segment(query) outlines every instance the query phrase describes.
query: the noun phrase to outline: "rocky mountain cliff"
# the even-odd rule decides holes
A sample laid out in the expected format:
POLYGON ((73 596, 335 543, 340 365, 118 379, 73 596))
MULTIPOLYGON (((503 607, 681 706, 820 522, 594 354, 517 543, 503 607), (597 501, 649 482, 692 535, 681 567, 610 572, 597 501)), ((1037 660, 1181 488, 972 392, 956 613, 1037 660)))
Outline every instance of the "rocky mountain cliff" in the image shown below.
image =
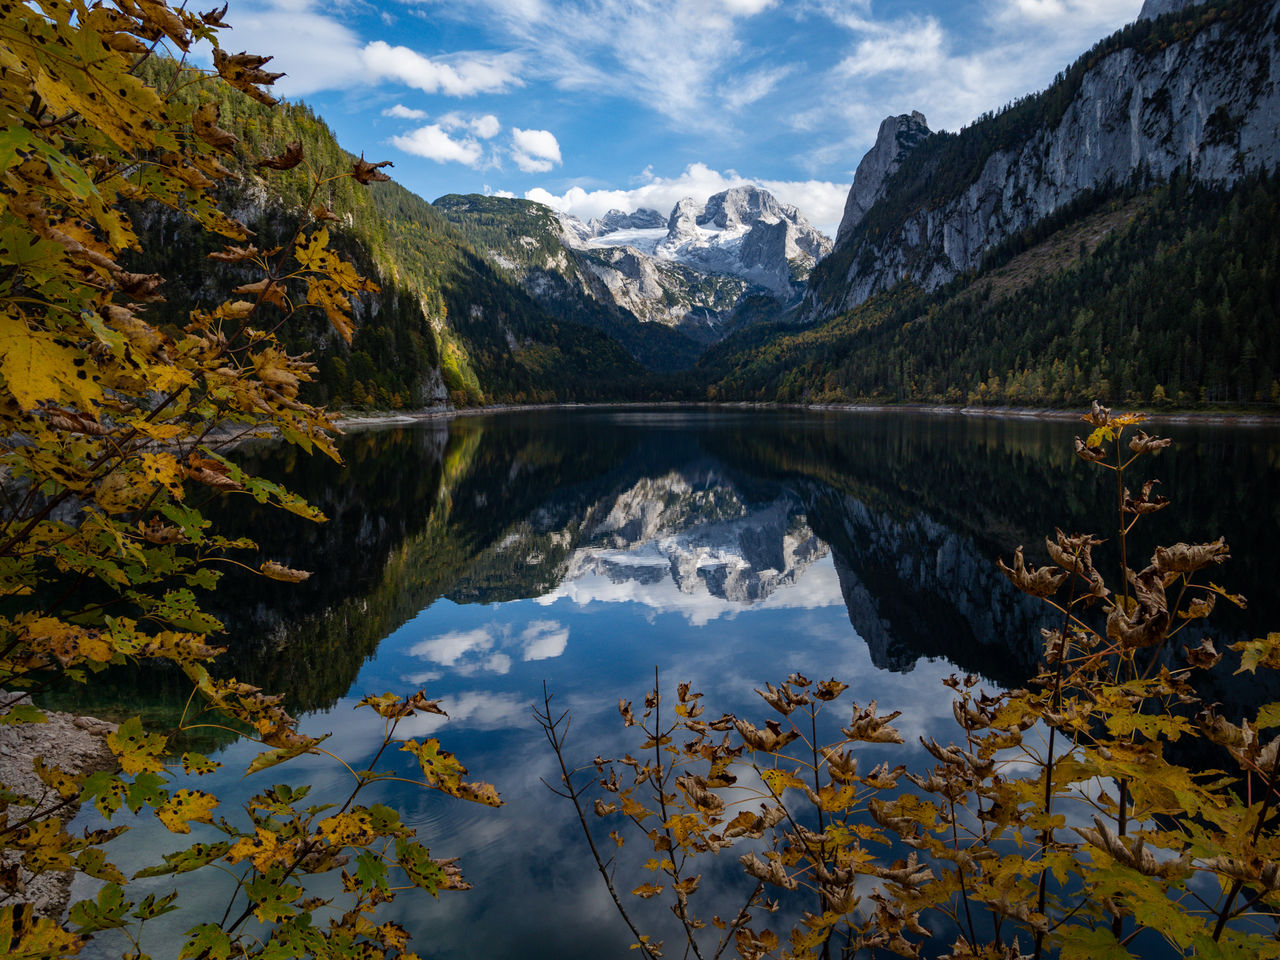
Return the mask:
MULTIPOLYGON (((571 216, 562 217, 569 243, 587 252, 625 248, 632 255, 657 261, 639 272, 653 276, 665 264, 681 264, 703 275, 735 277, 787 304, 798 299, 811 268, 832 249, 831 241, 810 224, 796 207, 779 202, 772 194, 754 185, 744 185, 723 191, 702 202, 689 196, 679 201, 664 221, 658 221, 656 211, 642 210, 629 215, 611 210, 604 218, 584 224, 571 216)), ((613 266, 617 258, 605 255, 613 266)), ((641 299, 655 300, 650 293, 641 299)))
POLYGON ((863 158, 856 171, 837 233, 837 243, 843 240, 861 221, 871 207, 884 196, 885 183, 900 167, 910 151, 931 134, 925 116, 917 110, 910 114, 886 118, 881 124, 875 145, 863 158))
POLYGON ((1137 22, 1100 44, 1064 72, 1048 90, 981 119, 958 134, 930 133, 921 114, 886 119, 876 144, 859 165, 834 253, 815 270, 800 314, 812 322, 850 309, 905 279, 930 290, 979 267, 988 251, 1087 194, 1131 181, 1158 182, 1181 170, 1205 184, 1232 184, 1255 170, 1274 170, 1280 157, 1280 1, 1242 0, 1193 5, 1181 0, 1148 0, 1137 22))
POLYGON ((831 241, 810 225, 799 211, 753 185, 726 190, 702 202, 686 197, 666 216, 648 208, 628 213, 616 209, 586 223, 525 200, 471 195, 440 197, 433 206, 465 234, 501 273, 517 283, 549 312, 603 329, 643 363, 656 370, 688 367, 708 343, 716 342, 737 325, 741 307, 753 298, 767 298, 786 307, 798 301, 812 266, 831 249, 831 241))
POLYGON ((1138 16, 1138 21, 1154 19, 1169 13, 1180 11, 1188 7, 1193 6, 1201 0, 1144 0, 1143 6, 1138 16))

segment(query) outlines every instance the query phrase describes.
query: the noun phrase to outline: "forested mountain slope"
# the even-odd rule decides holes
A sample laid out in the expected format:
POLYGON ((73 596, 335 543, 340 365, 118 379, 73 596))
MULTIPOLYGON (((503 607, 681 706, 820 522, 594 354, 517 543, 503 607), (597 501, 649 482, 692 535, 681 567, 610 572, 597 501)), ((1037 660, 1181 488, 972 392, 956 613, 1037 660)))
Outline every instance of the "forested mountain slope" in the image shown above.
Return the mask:
MULTIPOLYGON (((434 206, 392 182, 363 187, 338 179, 312 198, 306 170, 258 170, 254 162, 298 140, 311 170, 339 172, 352 162, 320 119, 302 104, 270 111, 234 93, 223 98, 220 123, 242 137, 241 160, 221 188, 226 208, 255 230, 259 247, 285 242, 316 201, 338 213, 332 241, 383 289, 360 300, 352 346, 334 337, 320 314, 288 331, 290 349, 312 351, 320 368, 312 399, 340 407, 417 407, 440 404, 687 399, 825 402, 913 402, 1074 405, 1097 398, 1125 404, 1280 403, 1280 335, 1276 334, 1280 253, 1280 0, 1215 0, 1143 19, 1095 46, 1048 88, 954 134, 931 132, 920 113, 889 119, 858 171, 834 252, 814 266, 797 322, 769 297, 747 298, 733 308, 737 332, 706 350, 681 327, 646 321, 598 286, 601 275, 564 242, 562 217, 528 200, 446 196, 434 206)), ((141 219, 160 237, 139 267, 175 277, 165 292, 174 316, 235 280, 234 268, 209 264, 195 234, 168 210, 141 219)))
MULTIPOLYGON (((1275 169, 1280 153, 1280 0, 1217 0, 1135 23, 1104 40, 1064 71, 1049 88, 984 117, 957 133, 929 133, 920 114, 881 129, 900 149, 892 164, 873 165, 874 185, 856 182, 836 250, 814 270, 802 313, 809 320, 823 319, 853 308, 904 279, 931 290, 979 267, 992 249, 1090 193, 1166 181, 1177 171, 1200 183, 1228 186, 1257 171, 1275 169)), ((896 152, 879 143, 873 154, 896 152)))
POLYGON ((559 218, 548 208, 530 200, 474 195, 443 195, 430 206, 433 212, 446 219, 475 250, 483 254, 499 275, 521 287, 551 317, 599 329, 618 342, 643 365, 653 370, 674 370, 692 366, 705 346, 666 324, 645 322, 617 302, 593 271, 585 268, 577 253, 566 244, 559 218))
POLYGON ((1280 174, 1255 174, 1231 188, 1198 186, 1183 175, 1151 190, 1121 190, 1086 197, 988 255, 988 268, 931 291, 905 283, 815 327, 758 327, 731 338, 705 355, 698 372, 708 382, 707 395, 717 399, 825 402, 902 401, 1056 406, 1085 404, 1095 398, 1128 403, 1193 405, 1200 402, 1280 402, 1280 228, 1280 174))
MULTIPOLYGON (((313 197, 311 170, 327 176, 350 168, 353 157, 343 151, 324 122, 302 103, 267 109, 233 91, 222 96, 219 124, 242 139, 230 174, 218 187, 223 208, 254 230, 254 242, 264 250, 286 241, 319 203, 339 219, 328 224, 334 246, 381 286, 381 293, 364 295, 355 302, 356 332, 350 348, 332 334, 322 313, 295 323, 285 332, 290 349, 311 351, 320 370, 310 399, 337 407, 417 407, 448 402, 458 405, 517 401, 576 401, 619 397, 643 388, 643 368, 616 342, 595 328, 547 314, 526 292, 505 278, 425 201, 391 181, 362 187, 345 178, 328 182, 313 197), (301 143, 304 164, 285 172, 258 168, 257 159, 278 154, 293 142, 301 143)), ((170 210, 141 211, 139 222, 157 237, 134 267, 167 275, 165 315, 176 318, 238 279, 235 268, 206 260, 210 242, 170 210)), ((150 68, 176 80, 176 65, 162 60, 150 68)))
POLYGON ((822 402, 896 401, 1074 406, 1094 399, 1145 404, 1280 403, 1280 338, 1276 335, 1280 253, 1280 2, 1218 0, 1145 17, 1101 43, 1060 75, 1054 85, 954 134, 930 132, 921 114, 889 118, 857 173, 835 251, 815 268, 798 327, 774 327, 742 332, 709 352, 698 369, 709 398, 822 402))

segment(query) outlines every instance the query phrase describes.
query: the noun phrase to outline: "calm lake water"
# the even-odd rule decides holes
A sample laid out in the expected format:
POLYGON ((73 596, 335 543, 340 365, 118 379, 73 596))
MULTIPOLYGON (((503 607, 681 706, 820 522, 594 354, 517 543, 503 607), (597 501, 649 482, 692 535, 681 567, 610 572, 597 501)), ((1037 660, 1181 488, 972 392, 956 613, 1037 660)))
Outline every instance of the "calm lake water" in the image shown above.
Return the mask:
MULTIPOLYGON (((390 787, 379 798, 400 807, 438 856, 457 855, 475 890, 432 898, 403 896, 388 914, 408 926, 422 957, 623 958, 630 940, 592 866, 570 807, 545 789, 555 763, 529 713, 546 685, 575 717, 569 747, 578 761, 626 749, 616 709, 618 698, 640 700, 658 668, 666 684, 687 679, 706 694, 709 715, 735 709, 760 719, 766 711, 751 689, 794 672, 849 682, 853 699, 905 711, 898 724, 910 745, 930 730, 949 735, 950 697, 940 680, 956 671, 980 674, 990 686, 1018 685, 1035 670, 1042 609, 1013 590, 993 562, 1021 544, 1043 562, 1042 537, 1057 527, 1106 535, 1113 525, 1109 479, 1071 455, 1071 438, 1084 424, 931 415, 604 409, 488 416, 351 433, 342 443, 346 467, 269 448, 245 452, 253 467, 307 496, 331 518, 320 527, 277 513, 240 516, 234 527, 258 538, 269 557, 316 573, 298 587, 228 576, 211 607, 228 621, 231 670, 285 696, 311 732, 333 732, 329 747, 354 762, 376 748, 382 725, 370 711, 351 709, 364 694, 425 688, 450 714, 413 721, 413 734, 438 736, 481 779, 496 783, 507 805, 496 810, 390 787)), ((1176 443, 1149 466, 1175 504, 1139 530, 1138 557, 1158 542, 1201 541, 1225 533, 1235 558, 1216 579, 1250 598, 1250 610, 1216 616, 1209 631, 1220 645, 1280 627, 1276 594, 1280 436, 1275 429, 1157 424, 1176 443)), ((284 778, 333 793, 345 784, 337 765, 310 759, 242 780, 250 745, 207 741, 224 770, 199 784, 231 801, 284 778)), ((187 691, 156 678, 142 696, 122 681, 114 708, 173 718, 187 691)), ((1274 699, 1277 691, 1236 682, 1227 670, 1209 679, 1211 696, 1229 704, 1274 699)), ((122 864, 140 868, 174 840, 140 826, 122 864)), ((737 859, 727 854, 710 867, 706 885, 734 883, 737 859)), ((222 893, 212 880, 194 893, 214 904, 222 893)), ((154 952, 172 954, 160 929, 154 952)))

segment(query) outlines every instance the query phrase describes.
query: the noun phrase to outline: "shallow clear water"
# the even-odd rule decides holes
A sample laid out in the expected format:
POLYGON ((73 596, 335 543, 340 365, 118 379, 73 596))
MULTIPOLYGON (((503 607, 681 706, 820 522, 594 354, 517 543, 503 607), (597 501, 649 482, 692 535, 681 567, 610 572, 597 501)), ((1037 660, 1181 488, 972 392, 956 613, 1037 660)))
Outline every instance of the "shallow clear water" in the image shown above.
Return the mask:
MULTIPOLYGON (((624 958, 629 939, 590 863, 570 807, 546 790, 555 763, 529 713, 546 685, 576 718, 569 746, 579 761, 623 749, 617 699, 641 699, 658 669, 665 684, 687 679, 706 694, 710 709, 763 715, 752 689, 795 672, 850 682, 852 699, 905 711, 898 724, 910 746, 952 716, 943 678, 957 671, 979 673, 990 686, 1019 684, 1035 667, 1042 609, 1014 591, 993 564, 1020 544, 1042 560, 1041 538, 1055 527, 1108 533, 1112 487, 1069 452, 1077 422, 999 420, 937 415, 664 410, 589 410, 489 416, 354 433, 344 440, 345 469, 269 448, 244 453, 254 467, 308 496, 331 517, 323 527, 263 512, 227 521, 260 539, 268 556, 316 574, 296 588, 249 578, 228 578, 212 605, 230 624, 231 666, 240 677, 285 694, 311 732, 333 732, 329 747, 355 761, 376 747, 382 724, 354 703, 365 694, 425 688, 451 715, 414 720, 413 734, 438 736, 481 779, 496 783, 507 805, 497 810, 389 787, 380 798, 401 808, 439 856, 458 855, 474 890, 438 899, 403 896, 389 914, 407 924, 423 957, 624 958)), ((1280 454, 1274 429, 1172 426, 1162 430, 1180 441, 1151 465, 1175 503, 1138 536, 1138 555, 1155 543, 1227 536, 1236 557, 1219 579, 1252 599, 1251 610, 1214 620, 1219 646, 1280 624, 1273 585, 1280 512, 1272 498, 1280 454)), ((311 759, 242 781, 249 745, 210 742, 225 770, 201 785, 230 801, 283 778, 337 791, 345 776, 334 764, 311 759)), ((121 689, 119 708, 172 714, 186 693, 157 681, 145 695, 121 689)), ((1258 702, 1276 692, 1234 683, 1226 670, 1210 682, 1223 702, 1258 702)), ((172 840, 142 828, 123 863, 140 867, 172 840)), ((737 865, 726 854, 705 881, 731 888, 737 865)), ((221 893, 212 881, 195 892, 213 903, 221 893)))

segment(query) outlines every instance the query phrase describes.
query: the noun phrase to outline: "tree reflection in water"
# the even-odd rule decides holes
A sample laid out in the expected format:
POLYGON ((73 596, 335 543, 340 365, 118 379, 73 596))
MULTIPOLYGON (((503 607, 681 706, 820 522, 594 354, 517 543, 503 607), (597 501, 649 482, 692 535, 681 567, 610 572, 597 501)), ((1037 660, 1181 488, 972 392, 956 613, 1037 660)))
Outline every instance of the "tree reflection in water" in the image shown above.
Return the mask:
MULTIPOLYGON (((469 763, 473 776, 497 783, 509 805, 494 812, 417 796, 387 796, 440 838, 438 854, 461 854, 476 891, 403 911, 422 956, 622 956, 627 943, 579 849, 569 815, 537 781, 553 771, 528 712, 545 679, 573 709, 581 753, 607 752, 616 737, 612 704, 647 689, 655 662, 670 679, 691 679, 715 708, 753 710, 751 689, 794 670, 853 682, 857 697, 906 710, 908 744, 951 710, 940 679, 955 670, 977 673, 996 685, 1019 685, 1035 669, 1043 609, 1014 591, 993 563, 1022 543, 1036 557, 1045 532, 1091 530, 1108 490, 1070 454, 1075 423, 932 415, 670 410, 650 412, 594 410, 477 417, 352 433, 342 443, 346 467, 266 446, 241 451, 259 473, 286 482, 331 518, 321 527, 233 501, 221 523, 262 543, 264 554, 315 575, 291 588, 233 571, 208 604, 229 625, 224 670, 286 696, 292 711, 322 711, 309 722, 315 730, 335 730, 336 753, 356 757, 373 733, 348 707, 363 694, 424 684, 452 716, 423 722, 469 763)), ((1272 593, 1277 506, 1257 493, 1271 488, 1278 447, 1270 429, 1161 428, 1178 442, 1154 466, 1179 506, 1143 529, 1165 542, 1226 536, 1236 559, 1222 575, 1254 604, 1210 621, 1219 647, 1280 623, 1272 593)), ((102 714, 177 713, 188 692, 176 676, 118 677, 76 708, 102 714)), ((1276 696, 1215 675, 1214 699, 1260 702, 1276 696)), ((324 782, 334 772, 305 761, 286 775, 324 782)), ((228 774, 217 788, 231 796, 261 786, 228 774)), ((232 743, 220 757, 232 772, 242 747, 232 743)), ((716 868, 736 875, 734 859, 716 868)))

